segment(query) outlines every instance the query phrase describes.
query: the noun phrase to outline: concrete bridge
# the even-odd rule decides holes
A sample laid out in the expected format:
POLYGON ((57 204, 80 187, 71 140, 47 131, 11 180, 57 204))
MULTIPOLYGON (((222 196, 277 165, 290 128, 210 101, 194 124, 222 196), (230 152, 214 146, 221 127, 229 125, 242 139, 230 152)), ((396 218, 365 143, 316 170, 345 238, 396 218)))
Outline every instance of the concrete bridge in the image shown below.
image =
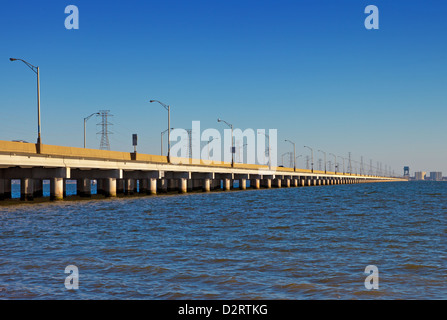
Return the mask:
POLYGON ((137 180, 139 193, 153 195, 159 193, 177 191, 181 193, 196 190, 207 192, 215 190, 232 190, 234 181, 238 181, 239 189, 246 189, 248 180, 250 188, 295 187, 397 181, 407 181, 403 179, 387 177, 347 174, 333 172, 315 171, 280 167, 270 168, 266 166, 250 164, 212 163, 206 160, 196 160, 177 158, 171 158, 169 163, 167 157, 163 156, 134 153, 57 146, 18 142, 0 141, 0 199, 11 199, 11 180, 20 178, 21 200, 31 200, 43 196, 43 180, 50 180, 50 200, 62 200, 65 196, 66 180, 76 180, 77 196, 91 197, 91 181, 96 179, 98 193, 110 198, 120 194, 131 195, 137 192, 137 180))

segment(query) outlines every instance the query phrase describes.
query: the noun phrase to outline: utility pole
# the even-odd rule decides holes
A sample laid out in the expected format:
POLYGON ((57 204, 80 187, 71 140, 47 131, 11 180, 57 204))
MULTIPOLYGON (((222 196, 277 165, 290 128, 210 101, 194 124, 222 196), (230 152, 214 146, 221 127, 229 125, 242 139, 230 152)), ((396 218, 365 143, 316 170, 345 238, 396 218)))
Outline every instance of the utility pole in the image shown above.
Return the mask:
POLYGON ((351 174, 352 174, 352 169, 351 156, 351 152, 349 152, 348 155, 349 155, 348 160, 348 173, 351 174))
MULTIPOLYGON (((33 65, 22 59, 10 58, 10 61, 21 61, 26 65, 36 74, 37 78, 37 118, 38 131, 37 144, 40 145, 41 143, 41 122, 40 101, 40 74, 39 67, 33 65)), ((39 154, 40 152, 40 146, 38 152, 39 154)))
POLYGON ((87 117, 84 118, 84 148, 86 148, 86 122, 94 115, 100 115, 100 113, 98 112, 94 113, 93 113, 87 117))

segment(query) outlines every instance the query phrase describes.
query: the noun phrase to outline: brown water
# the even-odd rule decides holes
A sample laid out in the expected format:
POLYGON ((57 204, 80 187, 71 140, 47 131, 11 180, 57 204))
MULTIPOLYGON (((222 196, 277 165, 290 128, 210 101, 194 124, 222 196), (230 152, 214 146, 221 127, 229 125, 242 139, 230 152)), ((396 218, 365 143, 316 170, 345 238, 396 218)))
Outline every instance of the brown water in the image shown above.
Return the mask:
POLYGON ((0 299, 329 299, 447 299, 446 245, 447 183, 384 183, 209 193, 106 200, 79 201, 0 207, 0 299), (66 265, 76 265, 79 269, 79 290, 67 290, 64 285, 66 265), (367 290, 364 285, 366 265, 376 265, 379 270, 379 290, 367 290))

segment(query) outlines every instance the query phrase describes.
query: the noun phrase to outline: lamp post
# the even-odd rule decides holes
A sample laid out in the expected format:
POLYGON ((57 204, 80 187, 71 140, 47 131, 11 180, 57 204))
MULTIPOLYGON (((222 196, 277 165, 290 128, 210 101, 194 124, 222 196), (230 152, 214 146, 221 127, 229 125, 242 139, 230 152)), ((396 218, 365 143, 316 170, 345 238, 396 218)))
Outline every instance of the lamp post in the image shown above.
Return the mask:
POLYGON ((346 172, 345 167, 345 160, 348 160, 346 158, 342 157, 341 157, 343 160, 343 174, 347 173, 346 172))
POLYGON ((168 130, 167 128, 168 134, 168 152, 167 157, 169 163, 170 161, 170 132, 169 128, 171 128, 170 125, 170 105, 167 105, 157 100, 150 100, 150 103, 157 102, 165 108, 168 112, 168 130))
POLYGON ((297 157, 296 155, 295 162, 298 163, 298 158, 302 157, 304 155, 298 155, 297 157))
POLYGON ((311 147, 305 146, 303 147, 307 148, 311 150, 311 172, 313 173, 314 158, 313 157, 313 149, 311 147))
POLYGON ((326 152, 322 151, 323 150, 318 150, 318 152, 320 152, 324 154, 324 167, 325 173, 327 173, 326 166, 327 163, 326 158, 326 152))
POLYGON ((93 113, 87 117, 84 118, 84 148, 86 148, 86 122, 94 115, 98 115, 101 113, 97 112, 95 113, 93 113))
POLYGON ((210 151, 209 144, 215 139, 220 139, 218 138, 210 137, 209 141, 206 143, 207 148, 208 152, 207 160, 209 160, 210 155, 210 151))
MULTIPOLYGON (((163 155, 163 138, 164 134, 169 130, 167 129, 161 132, 161 155, 163 155)), ((172 130, 175 128, 169 128, 172 130)))
POLYGON ((285 139, 285 141, 291 143, 293 145, 294 159, 294 171, 296 171, 296 150, 295 143, 287 139, 285 139))
POLYGON ((224 120, 223 120, 219 118, 218 117, 217 122, 223 122, 228 125, 231 129, 231 148, 232 160, 231 165, 233 168, 234 164, 234 154, 233 137, 233 126, 234 125, 230 124, 224 120))
POLYGON ((271 170, 271 166, 270 151, 270 139, 269 135, 263 132, 258 132, 258 134, 262 134, 266 136, 268 139, 268 152, 269 170, 271 170))
POLYGON ((37 76, 37 99, 38 127, 38 133, 37 144, 41 144, 41 125, 40 106, 40 80, 39 67, 33 65, 21 59, 11 58, 10 57, 10 61, 21 61, 27 65, 37 76))
POLYGON ((287 152, 281 155, 281 161, 283 168, 284 166, 284 156, 290 153, 288 152, 287 152))
POLYGON ((334 156, 334 160, 335 170, 335 175, 337 172, 337 168, 338 170, 337 165, 336 155, 332 153, 330 153, 328 154, 334 156))

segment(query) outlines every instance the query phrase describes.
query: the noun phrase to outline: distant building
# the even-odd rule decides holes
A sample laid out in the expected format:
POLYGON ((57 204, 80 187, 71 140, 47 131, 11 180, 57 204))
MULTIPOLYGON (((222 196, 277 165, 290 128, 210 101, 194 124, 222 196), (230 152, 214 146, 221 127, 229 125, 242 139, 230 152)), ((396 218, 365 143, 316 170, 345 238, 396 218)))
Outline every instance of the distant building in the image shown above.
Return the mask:
POLYGON ((405 166, 404 169, 404 177, 409 178, 410 176, 410 170, 409 166, 405 166))
POLYGON ((442 181, 442 172, 430 172, 430 180, 435 181, 442 181))
POLYGON ((415 180, 425 180, 426 174, 426 172, 422 171, 420 172, 415 172, 415 180))

